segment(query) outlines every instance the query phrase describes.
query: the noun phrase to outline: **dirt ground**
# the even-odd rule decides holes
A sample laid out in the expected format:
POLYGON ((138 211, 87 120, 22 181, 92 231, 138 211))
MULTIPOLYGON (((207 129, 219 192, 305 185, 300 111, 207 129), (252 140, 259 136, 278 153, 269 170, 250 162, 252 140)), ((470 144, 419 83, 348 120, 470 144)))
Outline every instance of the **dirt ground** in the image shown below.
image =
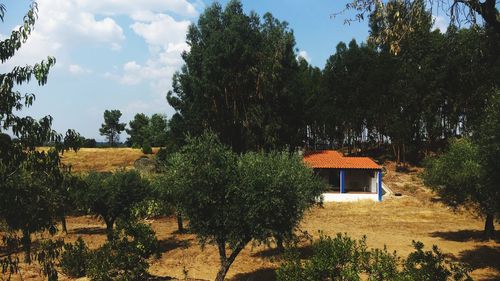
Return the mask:
MULTIPOLYGON (((412 251, 411 240, 422 241, 428 250, 435 244, 452 259, 468 263, 474 268, 473 275, 474 280, 500 280, 500 239, 494 241, 485 241, 481 239, 483 221, 467 211, 454 212, 442 204, 421 182, 418 176, 419 169, 415 168, 407 173, 395 173, 393 163, 386 163, 387 172, 383 180, 391 189, 403 196, 384 198, 384 202, 325 203, 323 207, 315 207, 306 214, 299 228, 318 238, 320 230, 323 234, 332 236, 340 232, 359 239, 366 234, 368 246, 382 248, 385 244, 390 251, 396 250, 403 257, 412 251)), ((162 258, 150 260, 150 274, 160 277, 175 277, 183 280, 186 276, 191 279, 214 280, 219 262, 216 248, 209 245, 202 249, 193 234, 176 234, 177 225, 175 218, 166 217, 148 220, 156 232, 161 246, 162 258)), ((275 280, 275 269, 279 264, 279 257, 273 249, 262 245, 248 245, 237 258, 226 277, 231 280, 275 280)), ((97 247, 105 241, 104 224, 89 216, 68 218, 69 233, 63 237, 68 241, 75 241, 79 235, 93 248, 97 247)), ((23 280, 42 280, 32 266, 23 273, 23 280)), ((60 280, 71 280, 62 275, 60 280)), ((499 230, 496 237, 500 238, 499 230)), ((500 228, 497 223, 496 229, 500 228)))

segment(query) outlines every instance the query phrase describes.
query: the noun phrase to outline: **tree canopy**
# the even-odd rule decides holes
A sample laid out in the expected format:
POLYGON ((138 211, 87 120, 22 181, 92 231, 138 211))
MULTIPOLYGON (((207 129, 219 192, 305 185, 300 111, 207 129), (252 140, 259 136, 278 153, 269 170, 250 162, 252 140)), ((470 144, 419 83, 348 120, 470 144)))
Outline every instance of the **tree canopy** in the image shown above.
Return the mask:
POLYGON ((120 118, 122 114, 120 110, 105 110, 104 115, 104 122, 99 130, 101 135, 106 137, 107 141, 111 147, 116 146, 120 139, 120 133, 125 130, 126 123, 120 123, 120 118))
MULTIPOLYGON (((466 25, 481 26, 490 30, 500 36, 500 15, 496 0, 469 0, 465 1, 459 0, 448 1, 442 0, 411 0, 397 1, 393 0, 389 1, 373 0, 352 0, 346 6, 346 10, 350 10, 355 12, 355 17, 345 19, 347 23, 356 20, 363 20, 370 16, 375 17, 379 20, 385 22, 384 28, 373 39, 387 43, 393 53, 398 53, 400 49, 399 43, 406 36, 414 32, 414 24, 420 24, 422 12, 421 6, 427 6, 427 13, 433 12, 436 16, 449 15, 450 23, 457 26, 466 25), (401 13, 399 6, 404 6, 405 12, 401 13)), ((344 13, 341 11, 333 16, 344 13)))
POLYGON ((181 141, 186 134, 199 135, 206 129, 211 129, 219 134, 222 142, 230 146, 236 151, 281 148, 288 146, 295 146, 300 143, 301 120, 300 115, 300 93, 296 92, 295 82, 298 66, 294 49, 295 41, 293 33, 286 22, 281 22, 268 13, 261 18, 255 13, 245 14, 240 1, 232 0, 223 9, 219 3, 212 4, 201 14, 197 24, 190 25, 186 39, 191 49, 182 56, 185 63, 181 71, 173 76, 173 90, 169 92, 167 98, 169 103, 177 112, 172 118, 171 128, 174 132, 174 139, 181 141))
POLYGON ((234 260, 240 252, 250 241, 255 240, 263 242, 274 237, 281 238, 290 237, 298 224, 305 210, 318 200, 324 187, 321 181, 313 175, 312 171, 304 165, 300 157, 286 153, 265 154, 261 153, 252 153, 239 157, 219 141, 213 133, 205 133, 201 137, 188 139, 188 143, 179 153, 172 155, 168 168, 171 174, 169 183, 179 184, 180 206, 188 219, 190 230, 197 235, 202 244, 211 243, 217 245, 221 264, 216 280, 222 281, 234 260), (231 253, 227 252, 226 247, 230 249, 231 253))

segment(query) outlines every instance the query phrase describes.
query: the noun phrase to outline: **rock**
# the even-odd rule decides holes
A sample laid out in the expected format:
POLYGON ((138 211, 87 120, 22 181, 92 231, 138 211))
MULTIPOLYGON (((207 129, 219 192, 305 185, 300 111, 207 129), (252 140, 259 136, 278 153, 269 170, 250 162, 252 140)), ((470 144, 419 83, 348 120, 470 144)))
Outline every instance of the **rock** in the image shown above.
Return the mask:
POLYGON ((152 159, 149 158, 144 156, 138 159, 134 162, 134 168, 141 172, 152 173, 157 172, 158 168, 158 164, 156 160, 152 159))

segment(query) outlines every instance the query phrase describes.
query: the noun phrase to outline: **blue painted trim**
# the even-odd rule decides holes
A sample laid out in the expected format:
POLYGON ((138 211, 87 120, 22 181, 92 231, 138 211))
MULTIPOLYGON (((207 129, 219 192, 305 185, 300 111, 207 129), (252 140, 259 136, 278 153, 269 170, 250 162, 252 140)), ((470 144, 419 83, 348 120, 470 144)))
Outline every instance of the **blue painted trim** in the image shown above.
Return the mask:
POLYGON ((340 171, 340 193, 345 193, 345 172, 342 168, 340 171))
POLYGON ((382 172, 380 169, 378 172, 378 200, 381 201, 382 201, 382 172))

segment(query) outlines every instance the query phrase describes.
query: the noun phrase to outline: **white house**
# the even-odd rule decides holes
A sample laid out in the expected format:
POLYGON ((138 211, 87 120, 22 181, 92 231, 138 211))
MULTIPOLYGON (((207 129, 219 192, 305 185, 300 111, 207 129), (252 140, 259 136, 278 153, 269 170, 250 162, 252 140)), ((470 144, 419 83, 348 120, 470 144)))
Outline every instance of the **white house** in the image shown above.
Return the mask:
POLYGON ((370 158, 366 157, 346 157, 334 150, 323 150, 304 153, 304 161, 321 177, 328 183, 329 190, 323 194, 325 202, 338 201, 336 202, 364 200, 382 201, 383 190, 382 189, 382 168, 370 158))

